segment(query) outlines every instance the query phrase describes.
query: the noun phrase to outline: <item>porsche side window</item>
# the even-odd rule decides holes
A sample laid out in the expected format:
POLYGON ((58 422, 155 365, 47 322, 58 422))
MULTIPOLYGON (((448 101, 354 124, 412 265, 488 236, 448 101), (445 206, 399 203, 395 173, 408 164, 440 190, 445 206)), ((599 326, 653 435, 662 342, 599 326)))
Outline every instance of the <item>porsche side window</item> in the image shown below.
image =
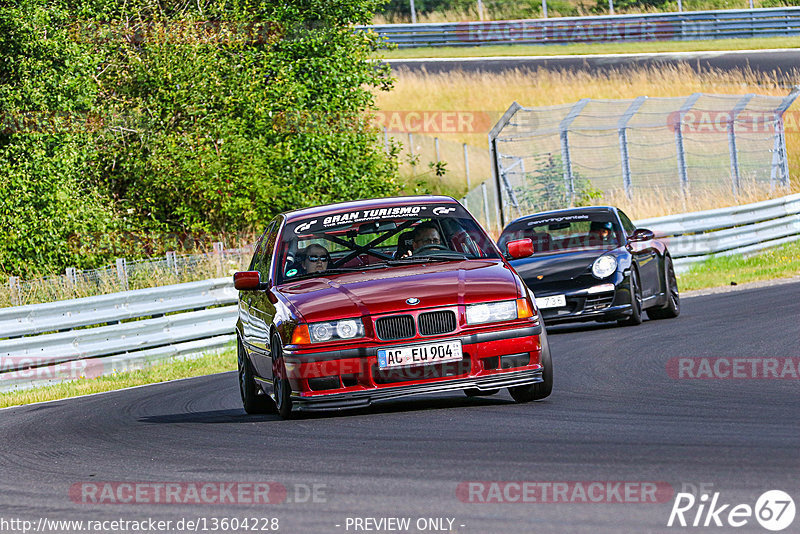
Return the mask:
POLYGON ((627 236, 630 236, 634 232, 636 228, 635 226, 625 213, 620 210, 618 210, 619 217, 624 229, 627 236))

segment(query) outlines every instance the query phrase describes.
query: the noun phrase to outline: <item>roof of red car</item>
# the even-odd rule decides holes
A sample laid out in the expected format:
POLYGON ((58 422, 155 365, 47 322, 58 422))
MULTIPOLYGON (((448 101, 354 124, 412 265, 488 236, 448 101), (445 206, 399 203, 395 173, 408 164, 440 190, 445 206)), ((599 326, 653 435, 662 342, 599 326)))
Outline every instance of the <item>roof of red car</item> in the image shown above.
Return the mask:
POLYGON ((333 214, 350 211, 357 209, 371 209, 388 207, 403 206, 411 204, 450 203, 456 203, 456 199, 446 196, 420 195, 420 196, 392 197, 351 201, 325 205, 312 207, 286 212, 285 214, 287 222, 311 216, 315 216, 333 214))

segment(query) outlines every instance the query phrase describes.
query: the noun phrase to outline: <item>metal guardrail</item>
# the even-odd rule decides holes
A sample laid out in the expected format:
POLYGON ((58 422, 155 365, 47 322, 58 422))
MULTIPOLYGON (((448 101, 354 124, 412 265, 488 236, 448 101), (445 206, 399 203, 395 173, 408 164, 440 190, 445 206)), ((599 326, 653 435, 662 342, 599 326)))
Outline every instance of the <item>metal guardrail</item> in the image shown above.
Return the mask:
POLYGON ((504 44, 561 44, 587 42, 693 40, 800 35, 800 7, 769 8, 626 15, 613 15, 590 17, 574 17, 476 22, 413 24, 394 24, 362 26, 361 30, 372 30, 401 48, 448 46, 474 46, 504 44))
POLYGON ((749 254, 767 248, 800 239, 800 193, 780 198, 746 205, 634 221, 637 226, 651 229, 660 237, 665 238, 676 267, 679 271, 687 270, 692 264, 705 260, 711 255, 749 254))
MULTIPOLYGON (((229 277, 72 300, 2 309, 0 315, 0 351, 0 391, 36 386, 136 369, 165 358, 219 349, 235 340, 234 329, 237 313, 237 293, 229 277)), ((713 254, 747 253, 800 238, 800 193, 778 199, 740 206, 636 221, 637 226, 649 228, 667 240, 677 268, 682 269, 713 254)))

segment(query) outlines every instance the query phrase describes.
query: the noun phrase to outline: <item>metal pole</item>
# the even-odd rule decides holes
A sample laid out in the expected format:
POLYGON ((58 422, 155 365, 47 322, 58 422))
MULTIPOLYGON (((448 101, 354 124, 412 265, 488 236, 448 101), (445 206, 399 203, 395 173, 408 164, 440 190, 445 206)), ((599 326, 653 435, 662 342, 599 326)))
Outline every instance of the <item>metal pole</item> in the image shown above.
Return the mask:
POLYGON ((786 111, 800 94, 800 86, 795 85, 789 95, 786 96, 775 111, 775 140, 773 152, 773 162, 770 181, 771 189, 774 187, 777 172, 781 172, 781 185, 789 187, 789 180, 788 163, 786 153, 786 148, 783 115, 786 111))
POLYGON ((77 283, 76 268, 72 267, 67 267, 65 271, 66 279, 69 287, 74 288, 77 283))
POLYGON ((609 11, 611 15, 613 15, 615 14, 614 9, 613 0, 609 0, 609 11))
POLYGON ((477 7, 479 19, 481 21, 485 20, 484 19, 484 15, 483 4, 482 0, 477 0, 477 7))
POLYGON ((738 194, 740 187, 740 175, 737 146, 736 146, 735 123, 738 116, 744 109, 755 94, 747 94, 738 101, 728 118, 728 136, 731 167, 732 193, 735 200, 738 200, 738 194))
POLYGON ((417 23, 417 18, 416 13, 415 4, 414 0, 410 0, 411 21, 412 25, 417 23))
POLYGON ((437 165, 440 161, 440 149, 439 138, 435 136, 434 140, 435 150, 435 154, 437 165))
POLYGON ((573 202, 574 194, 574 179, 569 145, 568 130, 571 124, 574 120, 582 111, 591 99, 581 99, 572 107, 567 115, 561 122, 559 128, 560 132, 562 163, 565 183, 566 201, 571 206, 573 202))
POLYGON ((647 98, 646 96, 640 96, 635 99, 618 122, 618 128, 620 147, 621 163, 621 167, 625 192, 628 198, 632 200, 632 184, 630 168, 630 163, 627 136, 627 124, 633 116, 639 109, 647 98))
POLYGON ((542 10, 543 18, 548 18, 547 0, 542 0, 542 10))
POLYGON ((463 143, 463 148, 465 167, 465 171, 467 187, 468 193, 471 189, 470 176, 470 172, 467 143, 463 143))
POLYGON ((517 102, 513 102, 509 108, 491 130, 488 136, 491 164, 492 177, 495 181, 495 185, 498 198, 498 219, 501 230, 505 223, 505 217, 503 212, 501 187, 500 182, 500 166, 496 140, 502 131, 509 123, 516 112, 522 108, 517 102))
POLYGON ((126 267, 126 260, 123 258, 116 258, 116 267, 117 275, 120 285, 123 290, 127 291, 129 286, 128 285, 128 279, 126 267))
POLYGON ((11 295, 12 305, 22 305, 20 278, 15 276, 9 276, 9 287, 11 295))
POLYGON ((678 11, 681 12, 683 11, 682 6, 682 0, 677 0, 678 11))
POLYGON ((684 199, 688 197, 688 188, 689 184, 688 180, 687 165, 682 132, 683 120, 685 113, 689 111, 699 98, 702 93, 695 93, 688 98, 679 111, 677 121, 673 124, 675 135, 678 168, 681 188, 684 199))
POLYGON ((491 227, 491 222, 489 212, 488 196, 487 193, 486 183, 485 181, 481 183, 481 187, 484 207, 484 212, 486 220, 486 228, 488 231, 491 227))
POLYGON ((413 159, 414 154, 413 141, 413 137, 411 132, 408 133, 409 151, 413 159))

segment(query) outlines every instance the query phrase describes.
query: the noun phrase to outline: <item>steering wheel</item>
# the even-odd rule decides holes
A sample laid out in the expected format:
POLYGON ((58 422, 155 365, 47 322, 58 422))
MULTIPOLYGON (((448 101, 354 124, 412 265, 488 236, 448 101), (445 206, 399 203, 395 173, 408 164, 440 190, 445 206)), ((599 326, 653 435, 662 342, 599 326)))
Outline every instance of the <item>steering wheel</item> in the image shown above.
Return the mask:
POLYGON ((437 250, 444 251, 449 251, 450 249, 446 246, 439 244, 429 244, 421 247, 414 251, 413 250, 413 255, 415 256, 425 252, 429 252, 437 250))

